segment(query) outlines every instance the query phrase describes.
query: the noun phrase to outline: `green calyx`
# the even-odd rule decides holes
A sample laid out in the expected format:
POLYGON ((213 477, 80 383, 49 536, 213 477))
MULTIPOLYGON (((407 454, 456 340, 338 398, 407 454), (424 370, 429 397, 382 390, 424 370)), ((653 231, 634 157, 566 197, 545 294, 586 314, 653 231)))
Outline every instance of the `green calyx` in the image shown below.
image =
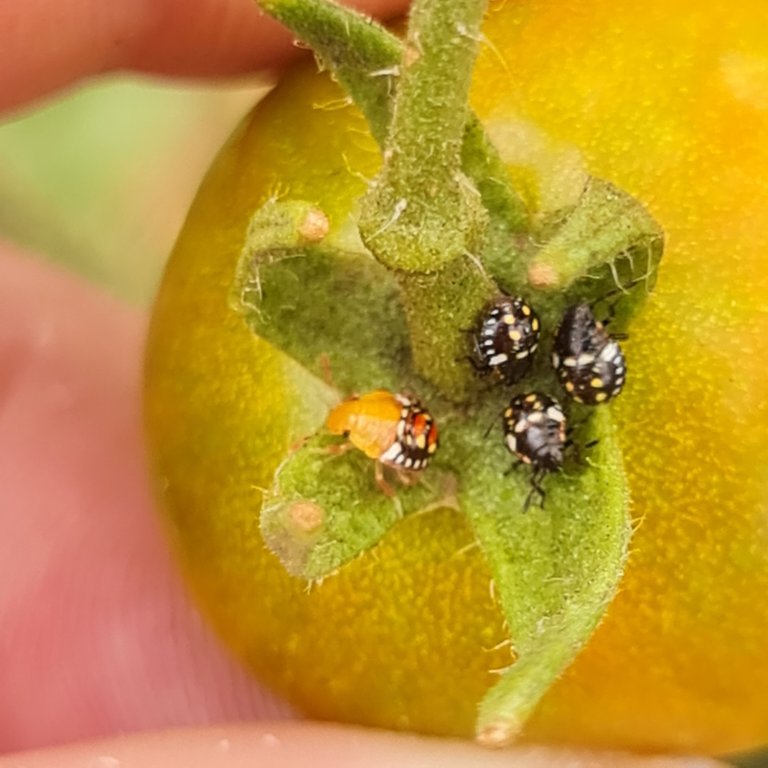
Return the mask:
POLYGON ((513 740, 542 696, 578 653, 603 615, 621 577, 630 535, 628 490, 609 407, 572 411, 577 446, 599 441, 596 447, 568 459, 564 471, 546 477, 546 505, 522 511, 531 486, 528 469, 505 476, 512 459, 500 438, 501 413, 510 393, 478 379, 469 363, 469 334, 488 301, 503 291, 527 297, 542 320, 542 343, 532 372, 514 391, 539 391, 558 396, 559 387, 549 362, 552 334, 566 307, 578 300, 593 301, 609 293, 619 295, 617 321, 623 329, 653 283, 664 243, 660 228, 638 201, 606 181, 591 178, 572 207, 534 225, 484 128, 467 106, 471 71, 478 46, 484 3, 479 0, 416 0, 404 42, 366 18, 325 0, 261 0, 261 6, 306 42, 361 109, 382 151, 382 167, 359 202, 356 232, 332 226, 310 200, 272 199, 253 212, 230 293, 230 305, 252 328, 301 367, 306 401, 321 403, 382 388, 419 394, 440 425, 441 448, 417 485, 392 484, 395 494, 384 494, 374 478, 373 462, 320 427, 314 435, 298 434, 264 497, 260 521, 264 541, 292 575, 317 583, 373 547, 406 515, 450 506, 466 516, 491 569, 497 601, 510 632, 510 666, 478 705, 477 739, 494 747, 513 740))

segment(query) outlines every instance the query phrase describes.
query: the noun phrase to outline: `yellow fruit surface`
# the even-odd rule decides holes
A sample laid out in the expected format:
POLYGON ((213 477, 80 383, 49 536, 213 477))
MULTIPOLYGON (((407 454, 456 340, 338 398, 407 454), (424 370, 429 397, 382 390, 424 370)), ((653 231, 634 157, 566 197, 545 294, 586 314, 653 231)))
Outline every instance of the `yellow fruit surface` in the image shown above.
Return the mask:
MULTIPOLYGON (((636 530, 620 591, 587 648, 543 700, 525 732, 528 739, 641 749, 721 752, 768 743, 768 148, 768 4, 761 0, 713 4, 692 0, 513 0, 492 3, 472 101, 532 206, 551 209, 578 189, 586 173, 609 179, 644 202, 666 231, 667 246, 656 290, 634 323, 625 349, 630 373, 625 391, 614 406, 630 481, 636 530)), ((252 334, 227 301, 249 216, 271 195, 309 200, 328 214, 333 234, 352 226, 356 200, 378 168, 379 155, 357 110, 342 103, 338 89, 306 63, 295 67, 225 145, 198 194, 171 259, 156 304, 147 355, 147 421, 154 472, 176 548, 193 590, 218 631, 258 675, 310 716, 432 733, 472 735, 477 702, 509 658, 489 575, 466 524, 455 511, 437 511, 405 519, 375 548, 311 589, 285 571, 263 544, 258 526, 262 492, 297 434, 313 429, 326 416, 325 404, 302 401, 302 374, 294 363, 252 334)))

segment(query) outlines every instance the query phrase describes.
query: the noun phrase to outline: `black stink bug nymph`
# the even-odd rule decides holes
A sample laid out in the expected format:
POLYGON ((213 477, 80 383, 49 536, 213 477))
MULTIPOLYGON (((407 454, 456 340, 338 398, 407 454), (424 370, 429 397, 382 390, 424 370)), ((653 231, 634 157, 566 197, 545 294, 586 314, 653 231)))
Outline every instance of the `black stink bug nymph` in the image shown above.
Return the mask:
POLYGON ((545 495, 539 481, 546 473, 558 471, 562 468, 564 451, 566 447, 566 417, 560 405, 554 398, 538 393, 529 393, 514 396, 503 414, 504 422, 504 437, 507 448, 523 463, 532 466, 531 489, 524 506, 525 511, 529 507, 534 495, 538 494, 543 508, 545 495))
POLYGON ((481 375, 496 374, 508 385, 516 383, 527 374, 531 367, 534 354, 538 346, 540 330, 540 321, 535 311, 523 298, 512 296, 502 296, 490 303, 479 318, 477 329, 473 333, 473 350, 474 356, 469 359, 476 371, 481 375))
POLYGON ((580 303, 567 308, 555 336, 552 357, 552 364, 568 396, 578 403, 596 405, 609 401, 621 392, 626 376, 626 365, 623 353, 617 340, 606 331, 602 323, 596 319, 588 303, 580 303))

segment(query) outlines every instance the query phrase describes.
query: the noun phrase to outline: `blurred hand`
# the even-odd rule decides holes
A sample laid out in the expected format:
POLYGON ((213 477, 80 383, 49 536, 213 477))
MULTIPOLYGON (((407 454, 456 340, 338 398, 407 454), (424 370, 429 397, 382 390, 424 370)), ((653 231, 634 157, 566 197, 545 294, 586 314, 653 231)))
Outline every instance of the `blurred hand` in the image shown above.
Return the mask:
MULTIPOLYGON (((644 760, 527 748, 492 754, 468 744, 290 721, 288 709, 262 690, 219 649, 185 596, 154 517, 143 459, 140 408, 141 354, 146 318, 91 287, 0 243, 0 754, 35 749, 34 755, 0 757, 0 766, 50 767, 253 766, 304 767, 453 766, 671 766, 683 763, 667 759, 644 760)), ((0 0, 3 61, 0 70, 0 111, 15 108, 85 77, 116 69, 199 76, 231 75, 280 64, 292 55, 291 37, 259 13, 253 0, 0 0)), ((358 0, 356 6, 384 15, 403 11, 406 0, 358 0)))

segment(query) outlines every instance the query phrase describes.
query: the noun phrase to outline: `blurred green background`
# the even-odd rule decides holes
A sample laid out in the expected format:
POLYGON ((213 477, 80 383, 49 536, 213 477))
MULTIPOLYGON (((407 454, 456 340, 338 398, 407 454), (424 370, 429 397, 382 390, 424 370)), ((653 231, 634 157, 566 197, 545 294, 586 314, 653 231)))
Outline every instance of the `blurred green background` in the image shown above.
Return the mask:
POLYGON ((101 284, 120 297, 138 305, 150 302, 165 260, 198 185, 213 156, 244 113, 267 91, 267 81, 251 81, 224 85, 180 84, 125 77, 113 77, 94 82, 0 121, 0 236, 29 248, 101 284))

